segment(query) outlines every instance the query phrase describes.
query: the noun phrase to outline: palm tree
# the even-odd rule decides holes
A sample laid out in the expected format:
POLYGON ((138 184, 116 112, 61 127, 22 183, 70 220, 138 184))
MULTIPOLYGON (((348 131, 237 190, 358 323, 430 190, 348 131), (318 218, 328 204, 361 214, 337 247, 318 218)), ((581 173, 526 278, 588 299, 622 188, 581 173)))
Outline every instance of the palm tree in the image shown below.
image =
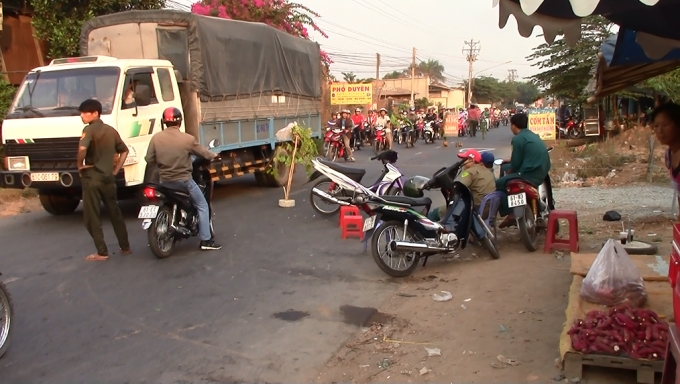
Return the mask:
POLYGON ((343 80, 348 83, 353 83, 357 82, 357 76, 352 72, 344 72, 340 73, 343 75, 343 80))
MULTIPOLYGON (((443 73, 445 69, 443 65, 436 59, 429 59, 426 61, 422 61, 416 66, 415 71, 416 76, 424 76, 429 77, 434 80, 440 82, 445 82, 446 78, 443 73)), ((408 67, 408 71, 410 71, 412 67, 408 67)))
POLYGON ((383 79, 396 79, 405 78, 406 76, 404 71, 393 71, 383 76, 383 79))

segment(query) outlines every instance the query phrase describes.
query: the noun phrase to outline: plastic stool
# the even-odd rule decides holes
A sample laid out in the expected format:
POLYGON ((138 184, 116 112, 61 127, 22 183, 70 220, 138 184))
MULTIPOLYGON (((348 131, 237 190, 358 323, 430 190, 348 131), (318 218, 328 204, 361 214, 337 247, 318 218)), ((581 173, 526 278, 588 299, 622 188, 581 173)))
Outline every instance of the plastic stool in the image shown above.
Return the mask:
POLYGON ((544 253, 549 253, 554 249, 570 250, 572 252, 579 252, 579 240, 578 225, 577 212, 569 210, 552 210, 549 215, 544 249, 544 253), (566 219, 569 223, 569 239, 556 239, 559 219, 566 219))
POLYGON ((364 220, 362 216, 358 215, 349 215, 344 217, 343 224, 341 228, 342 232, 341 233, 342 239, 346 239, 351 236, 355 236, 362 240, 364 235, 363 228, 363 224, 364 220))
POLYGON ((340 207, 339 216, 339 224, 341 228, 343 225, 344 218, 347 216, 360 216, 360 212, 358 207, 353 205, 349 205, 351 206, 342 206, 340 207))

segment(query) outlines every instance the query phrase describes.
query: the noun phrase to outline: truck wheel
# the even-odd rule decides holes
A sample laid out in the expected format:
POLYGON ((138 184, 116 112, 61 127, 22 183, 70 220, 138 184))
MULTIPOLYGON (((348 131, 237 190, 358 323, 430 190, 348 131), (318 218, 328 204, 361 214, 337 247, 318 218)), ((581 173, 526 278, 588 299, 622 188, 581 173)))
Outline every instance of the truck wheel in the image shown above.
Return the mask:
POLYGON ((266 171, 268 170, 255 172, 256 182, 263 187, 281 187, 287 184, 290 167, 283 163, 281 163, 275 160, 280 154, 288 152, 284 148, 279 146, 274 152, 271 167, 274 167, 277 171, 276 176, 266 171))
POLYGON ((39 191, 39 199, 42 206, 47 212, 53 215, 64 215, 73 213, 80 203, 80 199, 39 191))

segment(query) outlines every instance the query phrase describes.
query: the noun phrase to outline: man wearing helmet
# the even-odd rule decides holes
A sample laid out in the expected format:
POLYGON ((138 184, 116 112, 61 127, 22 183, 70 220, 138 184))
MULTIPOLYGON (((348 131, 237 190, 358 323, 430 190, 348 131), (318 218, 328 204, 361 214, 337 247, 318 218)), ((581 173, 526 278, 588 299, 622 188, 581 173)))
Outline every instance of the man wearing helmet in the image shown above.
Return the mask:
POLYGON ((390 118, 387 114, 387 110, 384 108, 380 108, 379 115, 376 121, 376 126, 384 126, 385 136, 388 145, 388 149, 392 149, 393 137, 391 133, 391 122, 390 118))
POLYGON ((158 167, 162 184, 174 189, 186 191, 190 195, 192 203, 198 212, 200 245, 200 250, 220 250, 221 246, 215 243, 211 235, 210 225, 209 206, 202 192, 192 177, 192 167, 191 154, 211 160, 217 158, 216 154, 200 146, 192 135, 180 131, 182 120, 182 115, 179 109, 171 107, 164 110, 161 122, 167 128, 152 136, 145 159, 148 165, 158 167))
POLYGON ((350 117, 350 110, 343 110, 341 117, 336 124, 336 128, 341 128, 344 132, 343 137, 343 141, 345 148, 347 159, 352 162, 354 162, 353 152, 351 147, 349 138, 351 134, 354 127, 354 123, 350 117))
MULTIPOLYGON (((465 160, 462 171, 456 179, 456 181, 460 182, 469 188, 472 195, 474 206, 479 207, 484 197, 489 194, 494 192, 496 188, 495 178, 492 172, 482 164, 482 155, 476 150, 470 149, 466 151, 458 153, 458 157, 465 160)), ((442 220, 447 208, 446 206, 441 206, 430 211, 428 215, 429 220, 438 221, 442 220)), ((482 215, 484 218, 487 213, 483 211, 482 215)))
POLYGON ((365 134, 363 125, 366 120, 360 108, 356 108, 355 113, 351 118, 354 125, 354 130, 358 130, 358 134, 359 142, 355 143, 355 146, 358 148, 362 147, 365 139, 365 134))

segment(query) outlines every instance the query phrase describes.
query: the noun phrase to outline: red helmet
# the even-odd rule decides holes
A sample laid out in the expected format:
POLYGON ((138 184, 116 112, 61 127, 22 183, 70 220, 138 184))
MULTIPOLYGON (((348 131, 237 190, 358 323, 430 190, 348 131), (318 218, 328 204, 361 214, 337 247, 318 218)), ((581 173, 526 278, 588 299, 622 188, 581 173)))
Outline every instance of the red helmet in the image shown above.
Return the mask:
POLYGON ((169 107, 164 110, 161 121, 163 125, 164 124, 168 126, 177 126, 181 125, 182 119, 182 115, 181 111, 177 108, 173 107, 169 107))
POLYGON ((466 159, 468 158, 472 159, 475 163, 477 163, 481 162, 481 155, 477 150, 471 149, 469 149, 458 153, 458 157, 462 159, 466 159))

